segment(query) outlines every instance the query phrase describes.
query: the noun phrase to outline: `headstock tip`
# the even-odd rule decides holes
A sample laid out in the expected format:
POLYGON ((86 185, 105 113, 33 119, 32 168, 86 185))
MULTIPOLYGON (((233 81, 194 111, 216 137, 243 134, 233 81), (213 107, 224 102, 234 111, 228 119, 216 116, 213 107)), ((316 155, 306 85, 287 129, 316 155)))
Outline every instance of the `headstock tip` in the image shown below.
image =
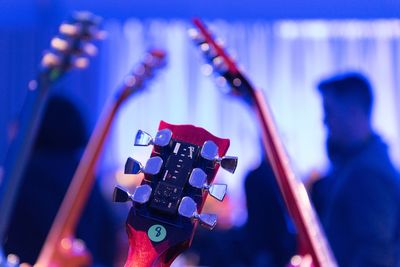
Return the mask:
POLYGON ((166 65, 167 64, 166 60, 167 54, 164 50, 160 49, 152 49, 148 51, 145 58, 145 63, 150 66, 155 67, 161 67, 166 65))
POLYGON ((160 58, 161 59, 165 58, 167 54, 164 50, 160 49, 152 49, 149 51, 149 55, 150 54, 154 57, 160 58))
POLYGON ((102 18, 99 16, 95 15, 89 11, 74 11, 72 15, 72 17, 73 19, 78 21, 85 22, 93 24, 99 24, 102 22, 102 18))

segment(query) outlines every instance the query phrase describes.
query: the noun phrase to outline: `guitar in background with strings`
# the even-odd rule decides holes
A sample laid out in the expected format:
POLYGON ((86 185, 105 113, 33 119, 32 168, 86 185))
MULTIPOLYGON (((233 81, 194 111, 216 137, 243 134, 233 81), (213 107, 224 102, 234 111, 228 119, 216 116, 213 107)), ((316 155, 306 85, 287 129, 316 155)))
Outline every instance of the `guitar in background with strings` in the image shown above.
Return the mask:
POLYGON ((209 194, 220 201, 224 198, 227 188, 226 184, 212 184, 219 166, 233 174, 237 165, 237 157, 224 156, 229 146, 229 140, 216 137, 205 130, 191 125, 174 125, 161 121, 156 135, 153 139, 147 132, 138 131, 135 141, 135 146, 144 146, 153 145, 151 157, 144 166, 132 158, 128 158, 125 167, 125 174, 133 174, 144 173, 144 178, 141 183, 132 194, 120 187, 115 188, 113 198, 115 202, 124 202, 131 201, 133 205, 130 210, 126 225, 129 241, 129 253, 124 267, 160 267, 169 266, 177 256, 190 246, 198 223, 209 229, 213 229, 217 222, 216 214, 206 214, 201 212, 207 196, 209 194))
POLYGON ((14 256, 10 256, 8 261, 5 259, 2 246, 5 240, 7 228, 28 159, 30 155, 43 115, 43 111, 51 88, 68 71, 75 68, 82 69, 86 67, 89 62, 88 57, 96 54, 97 48, 90 42, 96 39, 101 39, 105 33, 98 30, 98 26, 100 18, 87 12, 76 12, 72 17, 70 21, 61 24, 58 35, 51 40, 51 46, 50 50, 45 52, 41 62, 41 68, 36 80, 32 80, 29 84, 27 93, 20 116, 16 124, 16 133, 7 152, 5 160, 2 167, 2 176, 0 179, 0 266, 11 266, 18 263, 18 259, 14 256))
POLYGON ((294 173, 289 164, 289 160, 278 134, 273 118, 272 114, 261 91, 254 88, 250 82, 239 69, 234 62, 221 45, 216 42, 213 36, 199 19, 194 19, 193 21, 195 28, 189 31, 192 38, 200 48, 206 59, 212 66, 214 71, 225 84, 229 85, 231 94, 241 98, 252 107, 257 115, 262 131, 263 145, 274 172, 276 178, 281 192, 289 212, 293 220, 299 235, 300 248, 299 252, 300 256, 293 257, 291 262, 292 266, 302 266, 333 267, 338 266, 336 262, 312 205, 303 184, 295 177, 294 173))
POLYGON ((75 239, 75 235, 76 229, 86 203, 94 185, 96 167, 107 137, 117 113, 122 104, 130 97, 144 90, 149 79, 153 78, 157 70, 165 65, 165 52, 160 50, 152 50, 146 54, 142 63, 129 74, 115 96, 111 101, 98 121, 85 150, 76 171, 50 230, 35 266, 46 267, 75 267, 90 266, 91 262, 91 257, 84 245, 80 240, 75 239))

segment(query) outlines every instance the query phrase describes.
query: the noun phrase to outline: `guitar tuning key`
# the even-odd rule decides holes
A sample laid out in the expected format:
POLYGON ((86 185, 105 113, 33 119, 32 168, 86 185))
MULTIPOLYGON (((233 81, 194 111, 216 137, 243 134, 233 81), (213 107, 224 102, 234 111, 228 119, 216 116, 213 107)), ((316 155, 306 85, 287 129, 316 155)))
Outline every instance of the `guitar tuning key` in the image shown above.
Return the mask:
POLYGON ((178 212, 181 216, 199 221, 201 225, 211 230, 216 226, 217 220, 217 215, 213 214, 198 214, 197 211, 197 205, 195 201, 191 198, 186 196, 182 198, 181 202, 178 208, 178 212))
POLYGON ((162 158, 158 156, 157 156, 149 159, 146 163, 145 167, 143 168, 143 172, 147 174, 154 175, 158 174, 161 169, 163 162, 162 158))
POLYGON ((136 187, 136 188, 133 194, 131 194, 126 190, 119 186, 116 186, 113 193, 113 202, 119 202, 121 203, 126 202, 130 200, 137 203, 143 204, 147 202, 150 198, 152 191, 152 190, 151 186, 150 186, 146 184, 136 187))
POLYGON ((64 39, 63 39, 59 37, 54 37, 51 41, 51 47, 59 51, 65 51, 69 50, 70 46, 70 43, 64 39))
POLYGON ((51 68, 57 66, 59 66, 61 63, 61 59, 59 56, 52 52, 47 52, 43 57, 41 63, 42 66, 46 68, 51 68))
POLYGON ((21 265, 20 264, 20 260, 18 256, 14 254, 9 254, 6 259, 4 263, 0 257, 0 266, 11 267, 23 266, 21 265))
POLYGON ((211 196, 220 201, 222 201, 224 198, 226 194, 227 189, 227 185, 225 184, 216 184, 208 185, 207 182, 207 176, 205 172, 201 169, 200 168, 197 168, 193 169, 189 178, 189 184, 194 187, 199 189, 206 190, 211 196))
POLYGON ((73 60, 72 65, 73 67, 78 69, 82 69, 86 68, 89 64, 89 60, 87 58, 83 57, 78 57, 73 60))
POLYGON ((98 51, 97 47, 93 44, 89 42, 88 42, 84 44, 83 43, 82 48, 81 48, 84 53, 85 54, 92 57, 96 55, 98 51))
POLYGON ((172 138, 172 134, 171 130, 167 129, 163 129, 163 130, 158 131, 154 139, 151 135, 144 131, 140 130, 137 133, 135 139, 135 146, 143 146, 156 145, 162 147, 163 147, 167 146, 170 142, 172 138))
POLYGON ((188 33, 189 37, 193 39, 193 40, 197 40, 200 39, 201 36, 200 35, 199 31, 193 28, 190 28, 188 31, 188 33))
POLYGON ((145 166, 143 168, 143 165, 138 161, 130 157, 127 160, 125 167, 124 173, 127 174, 138 174, 141 172, 146 173, 144 174, 154 175, 158 174, 161 169, 163 162, 162 158, 158 156, 154 157, 152 157, 147 161, 145 166))
POLYGON ((237 166, 238 159, 237 157, 229 156, 219 157, 218 154, 218 148, 216 144, 212 141, 209 140, 204 143, 201 150, 200 154, 203 158, 207 160, 214 161, 218 164, 224 169, 232 173, 234 173, 237 166))

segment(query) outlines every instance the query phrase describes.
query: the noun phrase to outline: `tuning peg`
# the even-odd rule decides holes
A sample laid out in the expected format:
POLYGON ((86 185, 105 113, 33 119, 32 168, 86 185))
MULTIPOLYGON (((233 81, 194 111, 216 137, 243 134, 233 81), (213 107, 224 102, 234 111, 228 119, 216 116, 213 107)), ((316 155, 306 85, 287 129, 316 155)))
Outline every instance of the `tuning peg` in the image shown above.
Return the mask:
POLYGON ((51 52, 47 52, 43 57, 41 63, 43 67, 47 68, 47 67, 49 68, 57 66, 61 64, 61 60, 59 56, 51 52))
POLYGON ((207 160, 214 161, 218 164, 224 169, 232 173, 234 173, 237 166, 238 159, 237 157, 229 156, 219 157, 218 154, 218 148, 216 144, 212 141, 209 140, 204 143, 201 150, 200 154, 203 158, 207 160))
POLYGON ((4 263, 0 257, 0 266, 11 267, 15 267, 20 266, 20 260, 18 256, 14 254, 9 254, 6 259, 4 263), (6 265, 3 265, 4 264, 6 265))
POLYGON ((225 184, 216 184, 208 185, 207 182, 207 176, 205 172, 202 169, 198 168, 194 168, 191 173, 191 174, 189 178, 189 184, 194 187, 197 188, 206 190, 210 195, 220 201, 222 201, 224 198, 226 194, 227 189, 227 185, 225 184))
POLYGON ((188 31, 188 33, 189 37, 193 39, 194 40, 196 40, 200 38, 200 34, 198 30, 194 28, 190 28, 188 31))
POLYGON ((142 172, 146 174, 154 175, 158 174, 162 166, 163 162, 162 158, 158 156, 154 157, 151 157, 151 158, 147 160, 145 167, 138 161, 130 157, 128 158, 126 163, 125 165, 125 169, 124 173, 127 174, 138 174, 142 172))
POLYGON ((59 37, 54 37, 51 41, 51 46, 55 49, 60 51, 64 51, 68 50, 70 46, 69 42, 59 37))
POLYGON ((154 139, 153 139, 151 135, 144 131, 140 130, 137 133, 135 139, 135 146, 143 146, 156 145, 162 147, 166 146, 169 144, 172 137, 172 133, 171 130, 167 129, 163 129, 163 130, 158 131, 154 139))
POLYGON ((126 190, 119 186, 116 186, 113 193, 113 201, 116 202, 126 202, 130 200, 141 204, 148 202, 149 199, 152 192, 152 190, 151 186, 150 186, 146 184, 136 187, 136 188, 133 194, 131 194, 126 190))
POLYGON ((181 202, 178 208, 178 213, 182 216, 193 219, 198 220, 199 220, 200 224, 205 227, 211 230, 214 228, 217 222, 217 215, 213 214, 198 214, 197 211, 197 205, 195 201, 191 198, 186 196, 182 198, 181 202))
POLYGON ((88 42, 86 43, 82 46, 82 50, 86 55, 94 57, 97 53, 98 51, 97 47, 93 44, 88 42))
POLYGON ((60 33, 61 33, 68 36, 74 36, 78 34, 79 30, 77 26, 72 24, 66 23, 62 23, 59 28, 60 33))
POLYGON ((72 65, 72 66, 78 69, 83 69, 87 67, 88 67, 89 64, 89 60, 87 58, 83 57, 78 57, 74 59, 73 58, 72 65))

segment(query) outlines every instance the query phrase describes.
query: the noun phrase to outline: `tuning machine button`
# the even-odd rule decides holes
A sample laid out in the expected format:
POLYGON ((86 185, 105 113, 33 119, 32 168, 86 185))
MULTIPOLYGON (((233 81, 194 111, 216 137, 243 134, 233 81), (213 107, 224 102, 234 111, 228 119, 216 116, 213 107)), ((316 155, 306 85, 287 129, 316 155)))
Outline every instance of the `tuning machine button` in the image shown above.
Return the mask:
POLYGON ((155 175, 159 173, 161 169, 163 162, 162 158, 158 156, 156 156, 149 159, 148 159, 145 166, 143 168, 143 165, 138 161, 130 157, 127 160, 125 167, 124 173, 127 174, 138 174, 142 172, 146 174, 153 175, 155 175))
POLYGON ((156 145, 162 147, 163 147, 167 146, 170 142, 172 137, 172 133, 171 130, 167 129, 163 129, 163 130, 158 131, 154 139, 151 135, 144 131, 140 130, 137 133, 135 139, 135 146, 143 146, 156 145))
POLYGON ((152 192, 152 190, 151 186, 150 186, 146 184, 136 187, 136 188, 133 194, 131 194, 126 190, 119 186, 116 186, 113 193, 113 201, 116 202, 126 202, 130 200, 141 204, 148 202, 149 199, 152 192))
POLYGON ((181 216, 199 221, 201 225, 211 230, 214 228, 217 222, 217 215, 213 214, 198 214, 197 211, 197 205, 195 201, 191 198, 186 196, 182 198, 181 202, 178 208, 178 212, 181 216))
POLYGON ((213 141, 209 140, 204 143, 201 150, 200 154, 204 159, 216 162, 218 164, 224 169, 232 173, 234 173, 237 166, 238 161, 238 157, 229 156, 219 157, 218 154, 218 147, 213 141))
POLYGON ((226 194, 227 189, 227 185, 225 184, 210 184, 212 185, 207 184, 207 175, 202 169, 198 168, 194 168, 191 173, 191 174, 189 178, 189 184, 194 187, 200 189, 205 190, 213 197, 220 201, 222 201, 224 198, 226 194))

